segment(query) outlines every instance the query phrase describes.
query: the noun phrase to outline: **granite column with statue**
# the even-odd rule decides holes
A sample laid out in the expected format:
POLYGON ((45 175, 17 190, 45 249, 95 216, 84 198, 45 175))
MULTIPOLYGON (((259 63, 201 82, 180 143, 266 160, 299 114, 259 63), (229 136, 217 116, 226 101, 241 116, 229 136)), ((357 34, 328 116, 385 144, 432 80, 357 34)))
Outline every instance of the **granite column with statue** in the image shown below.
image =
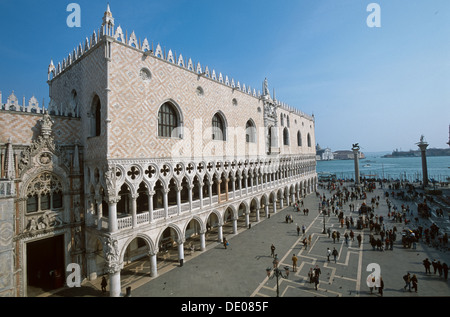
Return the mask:
POLYGON ((354 144, 353 143, 352 151, 353 149, 354 158, 355 176, 355 185, 360 185, 360 181, 359 164, 359 151, 360 147, 359 147, 358 143, 354 144))
POLYGON ((426 153, 426 149, 428 145, 428 143, 424 141, 424 137, 422 135, 420 139, 421 140, 417 144, 421 151, 422 165, 423 184, 423 188, 424 187, 428 186, 428 179, 427 166, 426 153))

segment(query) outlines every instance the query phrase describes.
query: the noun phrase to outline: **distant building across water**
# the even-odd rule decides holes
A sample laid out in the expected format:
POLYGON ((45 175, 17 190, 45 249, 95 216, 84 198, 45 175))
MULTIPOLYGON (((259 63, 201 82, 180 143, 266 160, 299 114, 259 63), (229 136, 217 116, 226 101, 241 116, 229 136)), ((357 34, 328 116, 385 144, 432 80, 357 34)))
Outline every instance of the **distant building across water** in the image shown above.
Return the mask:
MULTIPOLYGON (((354 158, 353 151, 349 150, 342 150, 334 151, 334 152, 328 147, 324 149, 321 148, 319 144, 317 144, 316 149, 316 160, 353 160, 354 158)), ((360 159, 364 159, 365 157, 364 153, 360 152, 360 159)))

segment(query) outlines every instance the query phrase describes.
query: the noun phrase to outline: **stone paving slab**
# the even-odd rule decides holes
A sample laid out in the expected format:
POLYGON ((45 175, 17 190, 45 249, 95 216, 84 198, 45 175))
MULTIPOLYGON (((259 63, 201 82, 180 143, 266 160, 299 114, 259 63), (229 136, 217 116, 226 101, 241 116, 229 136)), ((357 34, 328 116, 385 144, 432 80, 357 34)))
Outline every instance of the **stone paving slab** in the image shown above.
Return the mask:
MULTIPOLYGON (((280 262, 280 267, 291 266, 291 258, 294 253, 299 257, 298 272, 290 272, 288 279, 279 279, 280 297, 378 297, 377 291, 371 294, 365 280, 370 273, 366 269, 369 263, 379 264, 385 285, 384 297, 399 297, 450 296, 450 283, 434 274, 425 275, 422 261, 427 257, 431 260, 435 258, 450 264, 450 252, 441 250, 418 243, 416 249, 406 249, 401 245, 399 233, 393 250, 374 251, 369 244, 369 230, 365 229, 361 231, 353 229, 355 236, 360 232, 365 237, 360 248, 355 241, 345 245, 343 237, 346 228, 341 228, 336 216, 325 217, 326 227, 342 232, 340 242, 333 243, 332 239, 323 233, 323 217, 318 212, 319 198, 313 194, 304 199, 304 207, 310 210, 308 215, 294 211, 292 207, 286 207, 270 217, 252 225, 250 229, 240 228, 240 233, 225 235, 231 244, 226 250, 221 243, 210 243, 204 252, 195 252, 195 256, 186 257, 182 268, 176 262, 159 271, 159 277, 151 278, 141 272, 149 272, 148 261, 137 265, 136 273, 121 277, 123 290, 130 285, 133 297, 151 297, 260 298, 276 296, 276 279, 267 279, 266 268, 271 267, 273 259, 270 255, 270 245, 274 243, 280 262), (407 271, 417 275, 419 282, 419 293, 404 291, 402 277, 407 271), (322 272, 317 290, 308 280, 307 272, 318 264, 322 272), (306 237, 311 236, 311 243, 305 251, 302 243, 303 237, 297 235, 296 225, 306 225, 306 237), (329 264, 326 259, 326 247, 339 249, 339 256, 335 264, 332 258, 329 264), (293 214, 293 223, 285 223, 286 214, 293 214)), ((368 202, 372 196, 380 196, 380 204, 374 213, 384 216, 387 229, 396 225, 400 233, 405 226, 387 219, 387 207, 382 188, 368 194, 368 202)), ((51 296, 108 296, 101 293, 99 285, 88 282, 87 286, 91 291, 71 289, 58 292, 51 296)), ((420 223, 426 227, 434 221, 445 225, 449 215, 444 218, 420 219, 420 223)), ((357 212, 350 212, 347 204, 344 208, 345 214, 357 217, 357 212)), ((390 198, 399 208, 404 202, 390 198)), ((319 189, 319 193, 324 193, 330 198, 330 191, 319 189)), ((363 200, 357 200, 354 204, 361 204, 363 200)), ((418 208, 413 208, 416 214, 418 208)))

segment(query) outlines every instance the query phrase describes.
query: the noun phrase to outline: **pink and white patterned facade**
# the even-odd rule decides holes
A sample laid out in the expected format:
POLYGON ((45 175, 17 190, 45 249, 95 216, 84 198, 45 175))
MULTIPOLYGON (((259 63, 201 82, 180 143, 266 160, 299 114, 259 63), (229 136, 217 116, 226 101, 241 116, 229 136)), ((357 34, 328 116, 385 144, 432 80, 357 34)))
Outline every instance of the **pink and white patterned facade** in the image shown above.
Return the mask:
MULTIPOLYGON (((194 237, 200 240, 199 249, 205 250, 205 234, 209 228, 214 228, 219 242, 224 237, 223 228, 228 223, 237 234, 239 220, 247 227, 268 217, 279 209, 315 191, 317 182, 315 154, 314 118, 277 100, 269 93, 267 79, 262 84, 261 92, 212 69, 152 44, 146 38, 141 42, 133 32, 129 34, 116 26, 108 5, 101 28, 80 44, 60 63, 50 63, 48 80, 50 100, 46 114, 35 111, 28 113, 13 111, 3 105, 0 118, 0 149, 2 157, 2 183, 14 181, 15 191, 7 197, 15 199, 15 212, 20 226, 16 226, 12 245, 19 250, 15 270, 12 286, 15 296, 27 296, 27 257, 32 256, 27 250, 27 244, 59 234, 64 236, 64 266, 74 261, 82 267, 83 277, 93 280, 108 272, 111 297, 122 294, 120 273, 126 263, 131 262, 130 253, 135 257, 149 257, 152 276, 157 276, 158 255, 165 241, 173 241, 172 246, 178 249, 178 260, 183 260, 186 241, 194 237), (56 212, 60 221, 54 221, 50 231, 37 228, 27 232, 33 214, 26 212, 32 205, 28 200, 41 175, 47 175, 48 182, 61 189, 63 204, 56 212), (158 135, 159 113, 163 104, 169 104, 176 111, 179 126, 170 138, 158 135), (222 140, 213 139, 212 118, 219 115, 224 124, 222 140), (15 167, 8 159, 12 147, 15 157, 15 167), (47 136, 44 122, 50 122, 51 137, 47 136), (22 126, 21 133, 12 135, 16 126, 22 126)), ((38 209, 43 216, 47 211, 38 209)))

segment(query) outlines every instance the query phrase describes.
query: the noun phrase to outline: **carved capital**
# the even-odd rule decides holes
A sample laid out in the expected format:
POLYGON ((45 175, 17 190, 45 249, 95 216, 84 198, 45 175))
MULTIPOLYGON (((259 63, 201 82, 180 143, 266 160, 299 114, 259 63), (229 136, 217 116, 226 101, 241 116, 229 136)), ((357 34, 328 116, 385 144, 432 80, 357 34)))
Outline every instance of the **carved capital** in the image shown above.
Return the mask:
POLYGON ((117 204, 120 200, 121 199, 120 196, 108 196, 106 199, 106 200, 108 203, 109 204, 117 204))
POLYGON ((113 274, 118 273, 120 272, 123 265, 117 261, 115 262, 107 262, 105 266, 105 271, 109 274, 113 274))

